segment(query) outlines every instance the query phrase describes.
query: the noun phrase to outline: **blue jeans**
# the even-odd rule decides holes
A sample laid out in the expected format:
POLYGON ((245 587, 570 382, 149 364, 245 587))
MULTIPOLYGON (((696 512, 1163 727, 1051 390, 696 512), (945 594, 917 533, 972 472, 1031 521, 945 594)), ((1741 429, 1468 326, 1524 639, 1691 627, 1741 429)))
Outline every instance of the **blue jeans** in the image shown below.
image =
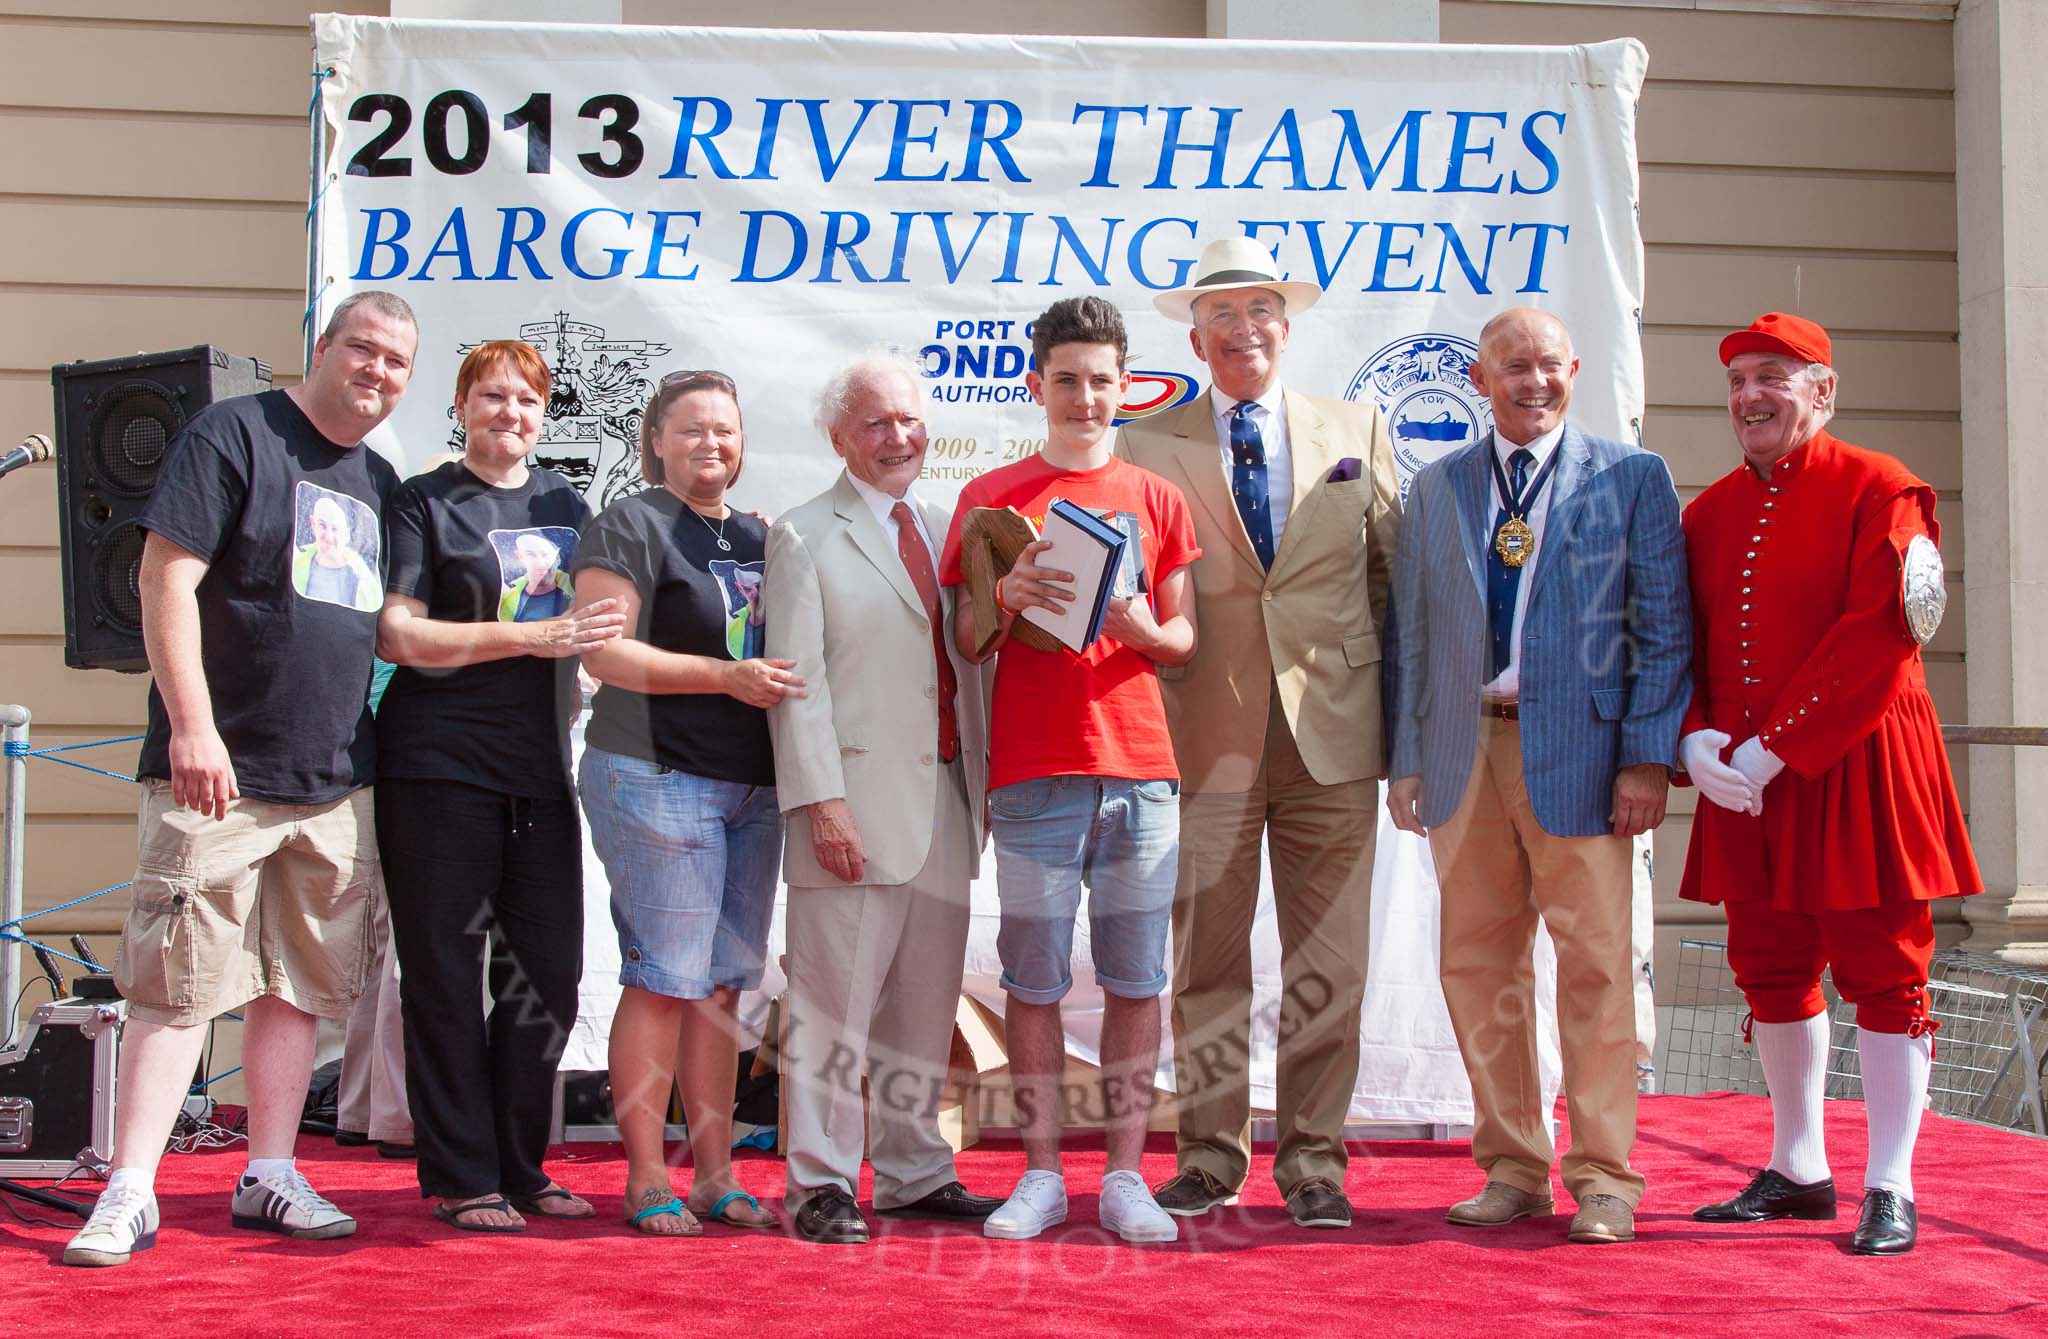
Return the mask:
POLYGON ((1132 999, 1152 999, 1166 987, 1165 954, 1176 878, 1179 837, 1178 782, 1067 775, 1032 779, 989 792, 1001 917, 998 939, 1003 988, 1015 999, 1030 1004, 1056 1003, 1070 990, 1072 945, 1083 883, 1088 886, 1090 929, 1097 982, 1106 993, 1132 999))
POLYGON ((753 989, 761 983, 784 832, 775 789, 700 777, 629 756, 587 747, 579 769, 579 786, 593 842, 610 882, 610 905, 621 953, 620 983, 672 998, 704 999, 716 988, 753 989))

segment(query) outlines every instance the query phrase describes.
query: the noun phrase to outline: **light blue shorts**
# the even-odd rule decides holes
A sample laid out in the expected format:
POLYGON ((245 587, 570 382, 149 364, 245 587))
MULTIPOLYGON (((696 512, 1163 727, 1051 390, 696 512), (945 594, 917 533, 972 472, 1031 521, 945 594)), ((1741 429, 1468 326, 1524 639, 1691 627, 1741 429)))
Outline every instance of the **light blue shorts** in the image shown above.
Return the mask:
POLYGON ((989 794, 1001 919, 997 940, 1005 990, 1018 1001, 1034 1004, 1056 1003, 1070 990, 1072 943, 1084 882, 1088 888, 1091 939, 1097 982, 1106 993, 1135 1000, 1156 997, 1167 985, 1165 957, 1176 877, 1179 836, 1178 782, 1066 775, 1029 780, 996 789, 989 794))
POLYGON ((775 789, 701 777, 621 754, 586 747, 579 769, 579 786, 594 846, 609 879, 611 910, 621 953, 620 983, 672 998, 704 999, 716 988, 755 989, 762 979, 784 832, 775 789))

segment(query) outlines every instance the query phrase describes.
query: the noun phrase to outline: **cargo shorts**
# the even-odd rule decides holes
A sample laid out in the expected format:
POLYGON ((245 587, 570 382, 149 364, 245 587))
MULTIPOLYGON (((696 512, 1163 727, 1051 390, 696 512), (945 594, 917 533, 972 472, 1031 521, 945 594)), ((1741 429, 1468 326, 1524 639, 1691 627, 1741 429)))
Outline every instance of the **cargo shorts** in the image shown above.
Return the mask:
POLYGON ((275 996, 313 1016, 344 1019, 365 988, 373 951, 372 904, 381 877, 370 787, 324 804, 282 804, 245 797, 229 801, 224 819, 173 804, 169 781, 145 778, 138 818, 138 865, 114 974, 134 1019, 176 1026, 200 1024, 261 996, 275 996))

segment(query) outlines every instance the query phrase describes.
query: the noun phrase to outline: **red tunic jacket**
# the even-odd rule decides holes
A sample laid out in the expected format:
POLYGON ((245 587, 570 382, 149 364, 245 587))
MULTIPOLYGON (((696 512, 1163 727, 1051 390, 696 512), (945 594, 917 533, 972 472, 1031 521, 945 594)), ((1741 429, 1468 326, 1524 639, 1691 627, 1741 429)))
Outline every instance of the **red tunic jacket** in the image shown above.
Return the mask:
POLYGON ((1820 434, 1773 465, 1768 481, 1745 463, 1704 491, 1683 513, 1694 607, 1694 696, 1683 730, 1719 729, 1737 745, 1756 734, 1787 766, 1765 790, 1762 817, 1735 814, 1702 799, 1695 816, 1680 896, 1707 903, 1768 898, 1777 909, 1807 914, 1974 893, 1982 890, 1926 681, 1920 648, 1907 627, 1902 598, 1903 554, 1915 535, 1938 539, 1934 492, 1893 459, 1820 434))

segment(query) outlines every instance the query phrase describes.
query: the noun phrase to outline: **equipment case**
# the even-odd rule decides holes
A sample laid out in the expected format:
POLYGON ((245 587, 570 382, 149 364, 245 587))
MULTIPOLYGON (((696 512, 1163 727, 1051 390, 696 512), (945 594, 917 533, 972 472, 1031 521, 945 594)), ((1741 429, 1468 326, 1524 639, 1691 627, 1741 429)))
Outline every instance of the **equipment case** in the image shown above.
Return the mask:
POLYGON ((70 998, 37 1007, 14 1045, 0 1052, 0 1177, 59 1179, 80 1168, 102 1174, 113 1148, 117 1042, 126 1002, 70 998))

